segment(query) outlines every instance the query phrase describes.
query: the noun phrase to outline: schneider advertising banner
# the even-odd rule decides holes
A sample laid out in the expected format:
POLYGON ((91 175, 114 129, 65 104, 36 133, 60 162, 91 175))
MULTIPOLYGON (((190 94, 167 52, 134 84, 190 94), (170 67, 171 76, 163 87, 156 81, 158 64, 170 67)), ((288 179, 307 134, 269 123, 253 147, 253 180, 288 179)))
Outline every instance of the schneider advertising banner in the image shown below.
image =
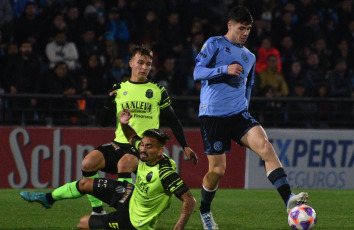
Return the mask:
MULTIPOLYGON (((0 155, 1 159, 0 164, 1 171, 0 182, 0 188, 55 188, 68 182, 82 178, 81 163, 86 154, 98 146, 112 141, 114 137, 114 129, 88 128, 57 128, 35 127, 0 127, 0 155)), ((185 130, 185 135, 190 147, 196 152, 199 158, 198 166, 194 166, 192 162, 186 160, 182 149, 174 138, 166 143, 165 149, 165 153, 169 156, 174 159, 179 173, 186 184, 192 188, 200 188, 202 183, 203 177, 208 169, 208 161, 204 153, 203 142, 199 130, 185 130)), ((219 187, 224 188, 244 188, 245 156, 245 148, 238 145, 234 144, 228 158, 226 174, 220 183, 219 187)), ((116 179, 117 176, 101 174, 101 176, 116 179)), ((165 131, 174 136, 168 128, 165 131)))
MULTIPOLYGON (((306 130, 268 129, 266 132, 288 176, 289 182, 292 188, 327 189, 354 189, 354 130, 306 130)), ((266 177, 264 168, 260 157, 250 150, 247 149, 246 154, 245 188, 274 188, 266 177)))

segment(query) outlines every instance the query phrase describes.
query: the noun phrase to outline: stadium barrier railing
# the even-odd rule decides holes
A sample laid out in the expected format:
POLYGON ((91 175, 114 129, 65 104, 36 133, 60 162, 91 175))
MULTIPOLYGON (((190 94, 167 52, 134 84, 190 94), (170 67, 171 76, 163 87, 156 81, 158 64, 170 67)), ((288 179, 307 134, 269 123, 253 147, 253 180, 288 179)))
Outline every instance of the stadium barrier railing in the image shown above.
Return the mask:
MULTIPOLYGON (((107 95, 94 95, 90 96, 74 95, 40 94, 9 94, 5 93, 0 95, 0 126, 7 126, 17 125, 28 126, 100 126, 100 122, 102 111, 102 107, 107 95)), ((257 97, 252 97, 249 110, 253 117, 259 121, 265 128, 314 128, 323 129, 327 128, 350 129, 354 129, 354 98, 326 98, 306 97, 302 98, 292 97, 275 98, 257 97)), ((195 128, 199 127, 198 111, 199 101, 199 96, 171 96, 172 105, 178 117, 185 127, 195 128)), ((168 126, 163 119, 162 126, 168 126)))

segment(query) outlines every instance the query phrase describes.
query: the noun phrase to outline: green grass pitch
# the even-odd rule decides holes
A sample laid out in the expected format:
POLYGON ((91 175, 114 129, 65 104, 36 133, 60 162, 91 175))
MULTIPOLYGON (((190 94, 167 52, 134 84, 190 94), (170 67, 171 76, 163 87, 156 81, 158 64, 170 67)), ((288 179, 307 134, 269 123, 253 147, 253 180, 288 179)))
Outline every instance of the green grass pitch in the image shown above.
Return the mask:
MULTIPOLYGON (((276 190, 254 190, 232 189, 219 189, 213 202, 212 209, 216 221, 219 225, 219 230, 246 230, 265 229, 269 230, 284 229, 289 229, 285 207, 276 190)), ((65 200, 56 202, 52 208, 47 210, 37 203, 26 203, 19 195, 21 190, 13 189, 2 189, 0 192, 0 229, 5 230, 13 230, 17 229, 28 230, 44 230, 75 229, 80 217, 90 213, 91 209, 88 201, 85 197, 74 200, 65 200)), ((309 194, 309 199, 308 204, 314 208, 317 214, 318 222, 314 229, 329 230, 337 230, 354 229, 353 213, 354 213, 354 190, 308 190, 309 194)), ((158 222, 158 230, 172 229, 179 216, 182 206, 182 202, 174 197, 171 207, 163 213, 158 222)), ((185 229, 193 230, 202 229, 198 210, 200 199, 200 189, 192 189, 193 194, 197 200, 197 205, 185 229)), ((106 211, 112 211, 114 210, 106 206, 106 211)), ((35 190, 47 192, 52 190, 35 190)))

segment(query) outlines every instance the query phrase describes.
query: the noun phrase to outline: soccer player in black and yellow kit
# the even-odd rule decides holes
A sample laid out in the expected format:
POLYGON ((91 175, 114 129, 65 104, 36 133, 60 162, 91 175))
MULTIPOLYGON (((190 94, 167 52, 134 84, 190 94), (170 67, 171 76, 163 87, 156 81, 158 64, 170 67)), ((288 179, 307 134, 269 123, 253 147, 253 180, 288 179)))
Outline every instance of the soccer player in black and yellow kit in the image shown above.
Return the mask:
POLYGON ((82 229, 94 229, 98 228, 113 229, 142 229, 151 230, 156 229, 156 224, 161 213, 168 208, 171 202, 172 194, 178 197, 183 203, 183 207, 179 218, 174 227, 175 230, 184 228, 190 217, 194 209, 196 202, 188 187, 184 183, 177 174, 175 162, 163 153, 164 149, 164 145, 169 136, 157 129, 149 129, 144 132, 141 139, 132 127, 128 124, 133 115, 126 109, 120 114, 120 120, 122 129, 126 137, 129 141, 140 154, 140 158, 137 171, 137 180, 135 186, 125 181, 124 182, 101 178, 84 178, 77 182, 73 182, 56 189, 51 193, 47 193, 21 192, 21 196, 26 200, 30 202, 38 202, 45 206, 45 204, 52 205, 55 201, 63 199, 71 199, 80 197, 84 194, 91 194, 107 203, 116 209, 116 211, 105 215, 86 215, 81 218, 78 227, 82 229))
MULTIPOLYGON (((131 69, 131 76, 130 80, 125 82, 116 84, 110 91, 108 100, 105 105, 102 125, 106 127, 112 120, 116 120, 123 109, 130 109, 132 116, 130 122, 140 136, 146 129, 159 128, 160 120, 160 116, 166 119, 172 131, 179 143, 183 148, 184 152, 189 159, 193 159, 195 164, 197 164, 197 157, 193 150, 188 147, 181 124, 173 110, 170 99, 164 87, 150 81, 147 78, 152 66, 152 51, 146 48, 139 46, 135 46, 131 51, 131 58, 129 62, 131 69)), ((86 155, 82 162, 82 167, 83 177, 92 178, 99 178, 98 170, 118 175, 120 182, 125 180, 131 183, 131 172, 135 171, 138 165, 138 154, 127 141, 118 122, 117 123, 114 141, 101 145, 86 155)), ((91 196, 88 196, 93 208, 92 214, 103 214, 105 213, 102 207, 102 202, 91 196)))

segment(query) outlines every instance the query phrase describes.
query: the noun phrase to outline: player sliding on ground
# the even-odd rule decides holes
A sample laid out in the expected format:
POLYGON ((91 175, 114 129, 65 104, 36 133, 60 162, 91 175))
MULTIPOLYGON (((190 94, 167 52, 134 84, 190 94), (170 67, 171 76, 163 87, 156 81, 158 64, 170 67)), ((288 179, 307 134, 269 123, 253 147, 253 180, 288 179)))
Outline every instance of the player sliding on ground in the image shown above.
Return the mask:
POLYGON ((136 184, 134 185, 126 181, 122 182, 103 178, 84 178, 76 182, 68 183, 56 189, 51 193, 39 193, 23 191, 20 194, 23 199, 29 202, 36 202, 41 203, 44 207, 49 208, 57 201, 65 199, 73 199, 78 198, 86 194, 90 194, 113 207, 117 211, 103 215, 87 215, 82 217, 79 222, 78 228, 83 229, 144 229, 151 230, 156 229, 157 220, 162 212, 169 207, 173 193, 183 202, 183 207, 179 218, 174 228, 175 230, 184 228, 194 209, 196 202, 188 187, 184 183, 177 174, 175 162, 164 154, 164 146, 169 136, 157 129, 150 129, 145 131, 142 138, 139 137, 133 128, 128 125, 129 120, 132 116, 128 110, 124 110, 119 117, 123 133, 135 149, 139 151, 140 157, 136 178, 136 184))
MULTIPOLYGON (((104 107, 103 114, 102 125, 107 126, 111 121, 116 123, 115 139, 107 143, 101 145, 86 155, 82 162, 82 171, 83 177, 91 178, 95 178, 99 177, 98 170, 112 174, 117 174, 120 181, 127 181, 132 184, 131 172, 136 170, 138 163, 138 154, 126 140, 117 119, 121 111, 125 108, 129 108, 133 116, 130 122, 140 136, 145 130, 153 128, 159 128, 161 118, 166 120, 178 142, 182 147, 184 152, 188 159, 193 159, 195 164, 197 164, 197 156, 193 150, 189 148, 181 124, 173 110, 169 96, 164 87, 161 86, 148 80, 148 76, 152 67, 153 54, 151 50, 141 46, 136 46, 131 49, 131 57, 129 64, 131 71, 131 76, 129 81, 118 83, 110 90, 108 99, 104 107)), ((91 214, 97 215, 101 214, 105 214, 101 201, 92 196, 88 195, 91 205, 93 209, 91 214)))
POLYGON ((201 123, 201 131, 209 164, 209 169, 203 179, 202 185, 200 213, 204 229, 218 229, 211 212, 211 205, 220 181, 226 171, 226 153, 230 151, 231 140, 249 148, 258 154, 264 160, 267 177, 278 191, 286 206, 288 212, 294 205, 305 203, 308 197, 307 193, 303 192, 296 195, 292 193, 284 170, 264 130, 258 122, 252 117, 248 111, 252 87, 254 79, 254 73, 256 58, 244 45, 249 35, 254 20, 246 7, 239 6, 231 9, 228 16, 228 31, 226 35, 209 38, 196 58, 196 64, 194 72, 194 80, 200 80, 202 85, 200 96, 199 116, 201 123))

